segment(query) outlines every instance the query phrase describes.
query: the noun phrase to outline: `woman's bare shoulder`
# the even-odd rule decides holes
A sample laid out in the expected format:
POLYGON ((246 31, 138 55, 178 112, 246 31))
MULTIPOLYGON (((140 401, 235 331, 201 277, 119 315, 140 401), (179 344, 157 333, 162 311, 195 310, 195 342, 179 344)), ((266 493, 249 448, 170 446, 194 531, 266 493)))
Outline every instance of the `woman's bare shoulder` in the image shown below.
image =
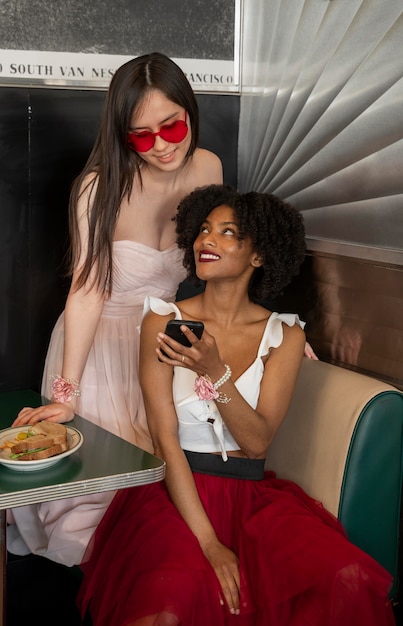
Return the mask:
POLYGON ((98 184, 98 174, 95 172, 90 172, 82 178, 79 188, 79 198, 83 198, 87 200, 95 194, 98 184))
POLYGON ((91 207, 93 202, 94 197, 98 184, 98 176, 96 172, 91 172, 84 177, 80 184, 77 206, 76 208, 79 219, 80 218, 87 214, 91 207))
POLYGON ((300 324, 296 323, 290 326, 284 323, 283 324, 283 345, 290 344, 294 346, 305 346, 306 336, 304 331, 300 324))
POLYGON ((193 155, 193 171, 199 180, 201 182, 197 182, 197 186, 208 184, 221 184, 223 181, 223 169, 221 160, 216 154, 206 149, 198 148, 193 155))
POLYGON ((80 189, 80 193, 92 193, 96 188, 98 184, 98 174, 95 172, 90 172, 83 178, 81 184, 80 189))
POLYGON ((197 294, 188 298, 175 302, 180 311, 182 319, 190 319, 199 320, 201 313, 201 307, 202 299, 201 294, 197 294))

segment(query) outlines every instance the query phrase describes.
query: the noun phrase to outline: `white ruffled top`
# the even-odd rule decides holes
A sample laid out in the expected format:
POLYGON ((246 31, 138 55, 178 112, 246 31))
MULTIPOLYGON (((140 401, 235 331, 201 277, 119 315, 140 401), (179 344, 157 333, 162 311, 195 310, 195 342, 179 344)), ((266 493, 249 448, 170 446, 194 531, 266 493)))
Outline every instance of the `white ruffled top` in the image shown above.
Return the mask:
MULTIPOLYGON (((215 402, 211 400, 200 400, 194 390, 194 384, 197 373, 177 365, 174 369, 173 386, 173 394, 179 426, 179 438, 182 449, 197 452, 209 453, 220 452, 224 461, 228 458, 227 451, 237 450, 241 448, 234 439, 223 421, 215 402)), ((264 369, 262 357, 268 354, 270 348, 275 348, 282 344, 283 336, 283 322, 290 327, 298 324, 304 329, 305 323, 295 314, 273 312, 268 319, 258 350, 255 360, 234 383, 237 389, 252 408, 257 406, 264 369)), ((174 311, 176 319, 182 319, 180 311, 176 304, 166 302, 156 297, 147 297, 144 304, 144 315, 150 310, 160 315, 168 315, 174 311)))

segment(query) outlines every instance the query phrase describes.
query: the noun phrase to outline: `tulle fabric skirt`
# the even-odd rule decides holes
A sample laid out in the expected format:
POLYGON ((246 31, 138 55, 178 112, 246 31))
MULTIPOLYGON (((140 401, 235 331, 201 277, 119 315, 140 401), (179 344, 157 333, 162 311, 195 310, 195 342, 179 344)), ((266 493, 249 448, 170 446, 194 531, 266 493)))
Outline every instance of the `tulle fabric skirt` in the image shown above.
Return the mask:
POLYGON ((241 574, 240 615, 232 615, 222 603, 219 583, 197 540, 183 520, 170 499, 164 482, 118 492, 102 521, 89 548, 86 562, 82 564, 84 579, 78 600, 82 614, 89 610, 94 626, 154 625, 154 619, 145 617, 163 613, 161 624, 192 626, 335 626, 394 626, 395 622, 388 597, 392 577, 369 556, 348 541, 338 521, 292 482, 278 479, 269 471, 261 481, 226 478, 194 473, 194 478, 203 504, 220 541, 238 554, 241 574))

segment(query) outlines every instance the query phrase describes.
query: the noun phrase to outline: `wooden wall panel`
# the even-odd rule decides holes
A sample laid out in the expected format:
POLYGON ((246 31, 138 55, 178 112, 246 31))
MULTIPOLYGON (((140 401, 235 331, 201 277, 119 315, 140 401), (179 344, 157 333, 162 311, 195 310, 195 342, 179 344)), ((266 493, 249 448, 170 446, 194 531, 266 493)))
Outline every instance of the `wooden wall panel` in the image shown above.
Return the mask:
POLYGON ((282 309, 297 310, 307 322, 306 332, 309 340, 321 359, 356 370, 386 381, 403 389, 403 267, 322 253, 308 253, 300 275, 275 304, 282 309))

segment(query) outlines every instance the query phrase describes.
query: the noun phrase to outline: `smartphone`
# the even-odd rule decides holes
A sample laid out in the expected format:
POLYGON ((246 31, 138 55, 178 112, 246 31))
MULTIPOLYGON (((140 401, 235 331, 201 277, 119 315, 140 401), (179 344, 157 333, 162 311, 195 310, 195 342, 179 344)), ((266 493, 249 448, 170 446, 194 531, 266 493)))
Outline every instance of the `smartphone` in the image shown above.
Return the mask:
POLYGON ((170 337, 185 346, 190 348, 191 344, 183 333, 181 332, 180 327, 183 325, 187 326, 200 340, 204 329, 204 325, 202 321, 181 320, 179 319, 169 320, 165 329, 165 333, 170 337))
MULTIPOLYGON (((186 347, 190 347, 191 344, 183 333, 181 332, 180 327, 183 325, 187 326, 200 340, 204 329, 204 323, 200 321, 173 319, 168 322, 165 329, 165 333, 170 337, 175 340, 179 343, 186 347)), ((164 351, 161 352, 167 356, 164 351)))

